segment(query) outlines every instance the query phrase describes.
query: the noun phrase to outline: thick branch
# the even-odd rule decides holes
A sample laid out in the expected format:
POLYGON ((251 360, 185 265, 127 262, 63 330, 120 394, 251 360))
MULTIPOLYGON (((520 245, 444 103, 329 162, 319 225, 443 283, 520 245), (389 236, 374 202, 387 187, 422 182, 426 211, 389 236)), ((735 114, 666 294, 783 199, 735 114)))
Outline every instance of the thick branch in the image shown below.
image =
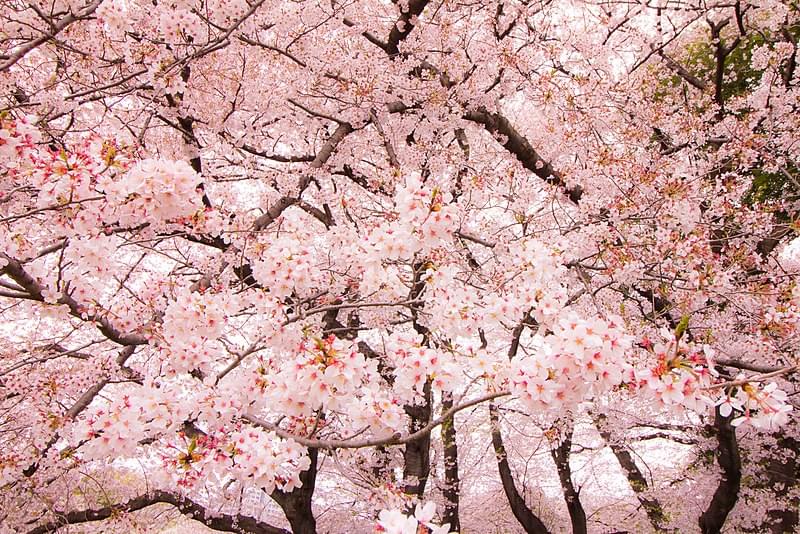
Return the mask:
POLYGON ((316 157, 312 155, 303 155, 285 156, 277 154, 270 154, 265 151, 257 149, 249 145, 245 144, 238 147, 242 150, 251 154, 281 163, 294 163, 313 162, 316 157))
POLYGON ((663 60, 666 66, 694 87, 701 91, 705 91, 707 87, 706 83, 692 74, 685 68, 663 52, 663 50, 659 50, 658 54, 663 60))
POLYGON ((307 450, 310 462, 309 469, 300 474, 301 486, 290 492, 285 492, 277 488, 270 497, 279 504, 291 526, 293 534, 316 534, 316 521, 312 509, 312 501, 318 469, 318 450, 312 448, 307 450))
MULTIPOLYGON (((415 27, 416 20, 428 4, 429 0, 410 0, 408 3, 408 8, 403 10, 391 30, 386 43, 384 50, 391 56, 399 54, 399 45, 401 41, 405 40, 415 27)), ((398 4, 402 6, 402 1, 398 4)))
POLYGON ((602 437, 607 443, 616 457, 639 501, 644 509, 653 528, 658 532, 664 531, 667 519, 662 506, 657 499, 646 495, 649 485, 630 452, 625 447, 615 440, 607 428, 605 416, 593 414, 594 423, 602 437))
POLYGON ((524 136, 519 133, 506 118, 497 113, 491 113, 483 107, 476 110, 467 112, 463 117, 467 120, 480 124, 491 134, 502 136, 504 147, 518 158, 524 167, 546 182, 558 187, 576 204, 581 200, 582 190, 579 186, 568 187, 563 176, 553 168, 551 164, 543 159, 524 136))
POLYGON ((714 74, 714 98, 716 102, 720 107, 724 107, 724 97, 723 88, 724 84, 725 64, 728 55, 737 47, 740 42, 740 38, 738 36, 730 46, 726 46, 724 42, 721 38, 721 30, 730 23, 730 19, 726 18, 718 23, 713 23, 709 21, 711 32, 712 42, 715 42, 715 62, 716 62, 714 74))
MULTIPOLYGON (((360 34, 364 37, 371 43, 375 45, 385 51, 387 45, 378 37, 368 31, 364 31, 360 34)), ((347 17, 343 17, 343 23, 348 27, 354 27, 358 24, 348 17, 347 17)))
POLYGON ((376 110, 370 110, 370 116, 371 120, 382 139, 385 147, 390 164, 395 168, 399 168, 400 164, 391 141, 388 137, 381 124, 375 111, 376 110))
MULTIPOLYGON (((430 434, 426 434, 419 439, 406 443, 403 453, 404 462, 403 467, 403 475, 405 482, 404 493, 415 494, 421 499, 430 473, 430 434)), ((419 313, 424 304, 422 298, 426 288, 426 282, 422 275, 426 272, 426 260, 416 262, 413 266, 413 280, 408 300, 417 302, 410 307, 413 330, 423 337, 422 344, 427 347, 431 347, 431 333, 427 326, 419 322, 419 313)), ((433 399, 430 378, 424 383, 422 403, 404 405, 404 411, 409 417, 409 431, 414 432, 430 422, 433 409, 433 399)))
MULTIPOLYGON (((548 529, 540 519, 527 505, 524 498, 517 490, 510 467, 500 428, 498 407, 493 403, 489 404, 489 412, 491 427, 491 436, 497 462, 499 475, 501 479, 502 485, 513 514, 520 524, 528 534, 549 534, 548 529)), ((512 340, 508 352, 508 357, 511 361, 518 352, 521 336, 525 328, 526 315, 512 332, 512 340)))
MULTIPOLYGON (((306 174, 299 179, 297 197, 287 196, 282 197, 262 215, 255 220, 252 228, 257 231, 263 230, 279 217, 287 208, 295 204, 299 201, 299 197, 311 182, 312 178, 311 174, 306 174)), ((327 162, 340 142, 349 134, 354 130, 349 123, 340 123, 332 135, 325 143, 315 158, 309 165, 313 169, 319 169, 327 162)))
MULTIPOLYGON (((125 334, 119 331, 106 317, 98 315, 87 315, 81 305, 66 293, 62 293, 57 303, 67 305, 70 310, 71 315, 84 321, 95 323, 99 331, 110 340, 121 345, 143 345, 148 344, 147 338, 137 334, 125 334)), ((26 272, 19 261, 1 252, 0 256, 6 260, 7 264, 3 269, 11 278, 29 294, 32 299, 44 302, 43 289, 39 283, 31 275, 26 272)))
POLYGON ((551 455, 556 465, 563 494, 570 518, 573 534, 587 534, 587 517, 580 500, 579 489, 576 488, 572 480, 572 475, 569 461, 572 445, 572 438, 574 426, 570 420, 559 445, 551 449, 551 455))
MULTIPOLYGON (((459 512, 460 482, 458 460, 458 449, 456 439, 456 432, 453 416, 443 423, 441 432, 442 436, 444 458, 445 486, 442 492, 445 499, 444 510, 441 523, 449 523, 451 531, 459 532, 461 530, 459 512)), ((442 401, 442 408, 445 412, 453 407, 452 394, 445 394, 442 401)))
POLYGON ((241 515, 214 514, 205 507, 185 497, 162 491, 157 491, 151 494, 139 496, 122 503, 97 509, 90 509, 65 512, 57 512, 58 519, 41 525, 31 530, 26 534, 44 534, 53 532, 66 525, 75 524, 105 520, 120 513, 134 512, 159 503, 164 503, 172 505, 185 515, 215 530, 240 533, 265 534, 291 534, 287 531, 257 520, 249 516, 241 515))
POLYGON ((322 440, 309 438, 289 432, 276 425, 263 420, 255 416, 245 415, 242 419, 273 432, 283 439, 291 439, 304 446, 328 450, 362 448, 389 445, 400 445, 424 438, 435 428, 441 425, 456 413, 463 410, 494 399, 510 395, 509 391, 499 391, 485 394, 456 405, 452 408, 443 412, 441 416, 415 432, 405 435, 398 433, 388 437, 359 440, 351 439, 338 439, 322 440))
POLYGON ((717 365, 721 365, 727 367, 731 367, 743 370, 748 370, 759 373, 770 373, 780 371, 784 367, 769 366, 754 364, 733 359, 714 358, 714 363, 717 365))
MULTIPOLYGON (((95 398, 109 382, 109 378, 104 378, 89 387, 65 413, 63 417, 63 421, 69 421, 74 419, 88 407, 95 398)), ((133 354, 135 350, 135 345, 129 345, 124 348, 116 358, 117 365, 121 368, 130 369, 125 367, 126 362, 133 354)), ((39 454, 39 458, 44 458, 52 447, 57 443, 60 438, 60 433, 55 433, 48 442, 39 454)), ((23 473, 29 477, 36 473, 39 467, 38 461, 26 467, 23 473)))
POLYGON ((70 25, 77 21, 90 15, 99 7, 103 0, 95 0, 77 13, 70 13, 51 25, 49 32, 44 32, 41 36, 26 43, 13 52, 4 63, 0 64, 0 72, 6 71, 31 51, 54 37, 70 25))
POLYGON ((549 534, 549 531, 542 521, 535 515, 527 505, 524 498, 517 489, 510 468, 499 425, 499 414, 496 406, 492 403, 489 407, 490 419, 492 427, 491 435, 499 472, 503 488, 514 516, 528 534, 549 534))

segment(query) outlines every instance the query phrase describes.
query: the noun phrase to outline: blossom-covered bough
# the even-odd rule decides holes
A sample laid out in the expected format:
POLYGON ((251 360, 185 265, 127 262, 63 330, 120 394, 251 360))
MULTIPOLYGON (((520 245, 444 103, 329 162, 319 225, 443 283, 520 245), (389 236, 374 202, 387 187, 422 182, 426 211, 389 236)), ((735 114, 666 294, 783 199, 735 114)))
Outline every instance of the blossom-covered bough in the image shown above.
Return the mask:
POLYGON ((799 7, 791 1, 420 0, 331 2, 268 0, 35 0, 3 3, 0 18, 0 529, 21 532, 158 530, 184 515, 216 530, 257 533, 515 531, 790 532, 798 527, 800 441, 795 418, 800 310, 798 74, 799 7), (658 471, 647 466, 677 452, 684 463, 658 471), (600 481, 608 470, 618 474, 612 486, 600 481))

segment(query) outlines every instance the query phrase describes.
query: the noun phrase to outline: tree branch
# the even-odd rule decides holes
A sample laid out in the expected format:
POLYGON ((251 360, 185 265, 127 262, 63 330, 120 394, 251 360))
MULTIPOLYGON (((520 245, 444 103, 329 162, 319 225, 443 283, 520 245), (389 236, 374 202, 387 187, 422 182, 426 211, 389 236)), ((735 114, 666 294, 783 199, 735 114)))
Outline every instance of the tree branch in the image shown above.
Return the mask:
POLYGON ((391 30, 384 49, 391 57, 399 54, 399 44, 408 37, 415 27, 415 20, 422 12, 428 4, 430 0, 409 0, 407 9, 403 10, 402 1, 397 4, 401 6, 401 13, 391 30))
MULTIPOLYGON (((299 198, 311 182, 312 178, 312 174, 306 174, 299 179, 298 186, 298 192, 296 197, 286 195, 282 197, 263 214, 254 221, 253 228, 256 232, 264 229, 277 219, 285 210, 299 201, 299 198)), ((349 123, 341 122, 331 136, 325 143, 315 158, 309 165, 313 169, 320 169, 329 159, 338 145, 343 139, 353 131, 352 127, 349 123)))
MULTIPOLYGON (((87 315, 79 303, 70 296, 64 292, 58 300, 57 303, 67 305, 72 316, 87 322, 94 322, 100 332, 110 340, 122 345, 148 345, 148 339, 142 335, 134 334, 125 334, 121 332, 105 317, 97 315, 87 315)), ((7 274, 28 293, 33 300, 44 302, 43 289, 37 280, 25 271, 20 262, 4 253, 0 253, 0 257, 4 258, 8 263, 2 270, 7 274)))
POLYGON ((476 110, 467 112, 463 117, 467 120, 482 125, 490 134, 503 136, 502 145, 519 159, 524 167, 546 182, 558 187, 576 204, 581 200, 582 192, 580 186, 567 186, 563 176, 554 169, 550 163, 544 160, 532 146, 527 139, 516 130, 507 119, 498 113, 492 113, 483 107, 476 110))
POLYGON ((644 509, 653 528, 658 532, 663 532, 667 521, 667 517, 661 504, 656 498, 648 497, 646 493, 650 486, 629 451, 615 440, 606 426, 606 415, 592 414, 593 421, 601 436, 609 446, 617 459, 640 503, 644 509))
POLYGON ((157 491, 151 494, 139 496, 122 503, 97 509, 91 509, 63 512, 56 512, 58 519, 41 525, 31 530, 26 534, 44 534, 54 532, 62 526, 104 520, 121 513, 128 513, 138 511, 158 503, 170 504, 176 508, 183 514, 215 530, 245 534, 292 534, 287 530, 273 526, 242 514, 233 515, 213 513, 203 506, 185 497, 162 491, 157 491))
POLYGON ((262 428, 272 431, 281 438, 293 440, 304 446, 326 450, 341 449, 348 449, 383 446, 388 445, 402 445, 425 437, 435 428, 442 424, 458 412, 490 400, 510 395, 509 391, 500 391, 485 394, 462 403, 456 405, 452 408, 443 412, 441 416, 415 432, 404 435, 397 433, 389 437, 359 440, 349 439, 339 440, 335 439, 327 440, 314 439, 290 433, 276 425, 252 415, 244 415, 242 419, 262 428))
POLYGON ((49 32, 46 32, 41 36, 26 43, 20 47, 13 53, 9 55, 7 60, 0 65, 0 72, 6 71, 31 51, 54 37, 70 25, 77 21, 90 15, 99 7, 103 0, 94 0, 76 14, 72 13, 65 16, 57 22, 50 24, 51 28, 49 32))

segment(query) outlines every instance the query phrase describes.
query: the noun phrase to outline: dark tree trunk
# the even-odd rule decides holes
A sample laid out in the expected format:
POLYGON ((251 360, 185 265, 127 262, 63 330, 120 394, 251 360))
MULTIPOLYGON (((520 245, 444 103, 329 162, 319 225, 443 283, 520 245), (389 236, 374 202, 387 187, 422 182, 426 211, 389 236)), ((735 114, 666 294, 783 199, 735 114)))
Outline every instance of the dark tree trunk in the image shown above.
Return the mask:
MULTIPOLYGON (((499 423, 499 412, 495 403, 489 403, 492 441, 502 485, 513 514, 520 524, 528 534, 549 534, 548 529, 544 524, 532 511, 527 505, 524 498, 517 489, 509 466, 499 423)), ((521 335, 525 328, 528 312, 522 320, 512 331, 512 339, 508 352, 508 360, 513 360, 519 349, 521 335)))
MULTIPOLYGON (((800 443, 791 437, 777 436, 777 447, 769 461, 764 465, 765 475, 765 483, 770 490, 776 493, 776 497, 781 497, 786 493, 792 492, 800 483, 800 464, 797 460, 800 453, 800 443)), ((791 499, 789 506, 769 511, 767 515, 769 523, 762 526, 762 532, 773 534, 785 534, 799 531, 800 519, 800 499, 796 496, 791 499)))
POLYGON ((563 494, 570 518, 573 534, 587 534, 587 518, 580 500, 579 490, 576 489, 572 481, 569 460, 572 442, 572 436, 574 428, 572 422, 569 422, 567 427, 564 431, 560 444, 556 447, 551 449, 551 455, 555 463, 558 472, 563 494))
MULTIPOLYGON (((442 523, 449 523, 451 531, 460 531, 459 506, 460 484, 458 462, 458 451, 453 416, 442 424, 442 438, 444 449, 445 486, 443 490, 445 501, 442 523)), ((442 402, 442 412, 448 411, 453 405, 452 394, 446 394, 442 402)))
POLYGON ((517 489, 507 460, 507 456, 502 437, 499 424, 499 416, 497 407, 491 402, 489 408, 492 431, 492 440, 497 460, 499 473, 503 487, 513 514, 520 524, 528 534, 549 534, 547 527, 530 509, 526 504, 524 498, 517 489))
POLYGON ((715 415, 714 425, 717 435, 717 444, 716 457, 722 472, 718 486, 707 509, 699 518, 699 525, 703 534, 719 534, 730 512, 737 503, 741 480, 741 464, 735 430, 730 423, 733 414, 727 417, 721 416, 718 406, 715 415))
MULTIPOLYGON (((424 491, 430 471, 430 434, 427 434, 422 438, 406 443, 403 455, 404 459, 404 467, 403 474, 405 482, 404 492, 421 498, 424 491)), ((431 411, 432 399, 430 381, 424 385, 424 400, 422 404, 405 406, 405 411, 411 419, 408 430, 412 433, 427 425, 431 418, 431 411)))
POLYGON ((636 464, 633 457, 626 447, 617 442, 606 427, 604 415, 593 415, 594 423, 602 437, 607 443, 616 457, 639 501, 646 513, 651 524, 656 532, 662 532, 667 531, 666 526, 667 519, 662 506, 656 498, 650 497, 646 494, 649 487, 646 479, 636 464))
POLYGON ((774 434, 775 444, 769 446, 769 456, 758 463, 758 470, 751 486, 772 493, 775 498, 774 508, 768 511, 760 525, 743 531, 760 534, 782 534, 799 532, 798 526, 799 522, 800 500, 795 493, 800 483, 800 464, 797 460, 800 450, 800 443, 795 438, 774 434))
MULTIPOLYGON (((405 482, 404 489, 405 493, 421 497, 424 491, 430 471, 430 434, 426 434, 423 438, 407 443, 404 449, 404 467, 403 474, 405 482)), ((427 380, 423 390, 423 402, 415 405, 408 405, 404 407, 406 414, 410 417, 409 430, 412 433, 424 427, 431 420, 432 410, 431 380, 427 380)), ((426 270, 427 260, 413 264, 414 279, 409 296, 409 300, 420 300, 425 290, 426 283, 423 277, 426 270)), ((423 336, 423 345, 429 347, 431 343, 430 331, 427 327, 419 322, 419 312, 423 305, 416 304, 411 307, 414 330, 423 336)))
POLYGON ((316 521, 312 511, 312 499, 315 487, 317 473, 318 449, 308 448, 308 455, 311 461, 310 468, 299 475, 303 486, 291 492, 286 492, 276 489, 271 496, 281 507, 290 524, 293 534, 316 534, 316 521))

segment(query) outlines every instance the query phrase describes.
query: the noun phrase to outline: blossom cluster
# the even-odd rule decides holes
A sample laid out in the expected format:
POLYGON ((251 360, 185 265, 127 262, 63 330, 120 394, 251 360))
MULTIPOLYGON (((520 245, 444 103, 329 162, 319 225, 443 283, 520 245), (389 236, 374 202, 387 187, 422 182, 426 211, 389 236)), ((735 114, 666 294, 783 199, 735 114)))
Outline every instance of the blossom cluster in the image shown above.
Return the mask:
MULTIPOLYGON (((738 426, 746 422, 758 429, 769 430, 775 430, 785 425, 789 420, 789 412, 793 411, 786 392, 778 388, 777 384, 772 382, 762 387, 751 381, 740 386, 729 389, 717 402, 720 414, 725 417, 729 417, 735 411, 739 415, 730 422, 734 426, 738 426)), ((744 375, 739 375, 738 379, 744 379, 744 375)))
POLYGON ((27 118, 16 118, 0 114, 0 168, 12 175, 23 169, 25 165, 30 163, 29 158, 36 149, 36 144, 42 139, 38 129, 33 126, 27 118))
POLYGON ((162 331, 163 340, 162 353, 169 367, 178 372, 185 372, 196 368, 206 370, 212 361, 214 348, 211 342, 219 338, 224 332, 228 316, 237 311, 235 299, 226 294, 207 291, 203 293, 183 288, 177 291, 175 299, 170 301, 165 310, 162 331))
POLYGON ((419 252, 425 253, 451 239, 452 233, 457 227, 456 208, 451 203, 451 196, 437 188, 424 185, 418 176, 408 176, 403 186, 399 187, 394 198, 394 216, 391 220, 373 229, 369 235, 367 247, 379 257, 386 259, 409 259, 419 252))
POLYGON ((98 278, 100 278, 113 272, 115 265, 111 258, 111 254, 116 248, 116 241, 114 237, 100 234, 92 236, 79 236, 71 240, 67 252, 67 258, 76 262, 76 264, 81 266, 82 271, 78 273, 81 277, 88 275, 98 278))
POLYGON ((705 390, 712 383, 712 376, 707 365, 708 357, 712 353, 709 346, 699 351, 690 351, 673 338, 665 343, 652 344, 648 339, 644 344, 647 349, 655 358, 656 364, 635 370, 635 377, 639 384, 662 405, 676 409, 687 409, 702 413, 713 403, 705 390))
POLYGON ((516 324, 528 314, 535 324, 549 328, 559 316, 564 306, 566 291, 563 283, 566 273, 556 249, 534 238, 526 238, 505 246, 508 255, 498 269, 490 283, 495 286, 493 290, 482 294, 460 280, 462 274, 457 266, 452 264, 432 265, 424 275, 426 286, 426 319, 428 327, 445 333, 452 338, 474 336, 479 330, 506 329, 507 325, 516 324))
POLYGON ((304 340, 295 355, 283 360, 277 373, 269 377, 270 383, 266 393, 274 404, 282 407, 286 414, 298 417, 306 416, 321 408, 327 411, 349 411, 349 406, 357 396, 363 384, 369 382, 376 372, 374 362, 370 364, 351 342, 330 336, 324 339, 318 338, 304 340))
POLYGON ((280 439, 272 433, 257 429, 244 429, 231 434, 228 443, 229 460, 223 464, 229 474, 238 480, 264 488, 269 495, 276 487, 288 492, 302 485, 299 474, 308 469, 310 464, 306 449, 291 440, 280 439))
POLYGON ((379 515, 377 531, 389 534, 417 534, 422 530, 431 534, 446 534, 450 533, 449 524, 438 526, 432 523, 435 513, 435 503, 429 502, 424 505, 418 504, 415 509, 413 515, 405 513, 403 511, 395 509, 391 510, 382 510, 379 515))
POLYGON ((173 429, 182 422, 190 417, 191 412, 186 403, 178 401, 177 397, 169 395, 175 390, 160 389, 149 385, 135 395, 124 395, 107 404, 94 406, 82 415, 71 428, 72 437, 71 442, 80 445, 81 457, 88 460, 124 457, 133 455, 141 440, 150 435, 157 435, 173 429))
POLYGON ((155 220, 164 222, 189 217, 202 208, 201 196, 197 189, 202 180, 186 161, 171 161, 151 159, 145 159, 137 162, 128 172, 121 176, 104 176, 101 187, 114 209, 120 225, 134 225, 144 220, 155 220))
POLYGON ((512 361, 509 376, 509 388, 533 413, 557 410, 565 405, 573 405, 608 391, 621 384, 629 368, 625 357, 631 346, 631 338, 626 335, 618 322, 596 318, 583 318, 571 313, 563 315, 554 325, 552 334, 534 336, 531 342, 533 348, 530 355, 519 355, 512 361))
POLYGON ((293 441, 280 439, 274 433, 255 428, 234 428, 219 428, 208 433, 196 430, 178 432, 175 440, 168 440, 167 447, 160 447, 158 453, 169 474, 169 478, 180 486, 192 487, 197 483, 210 478, 253 484, 269 493, 277 488, 288 492, 303 485, 299 474, 308 469, 310 462, 305 449, 293 441))
POLYGON ((351 417, 355 428, 369 428, 374 437, 388 437, 404 429, 406 421, 404 412, 401 406, 400 399, 391 391, 372 385, 366 385, 361 391, 361 397, 357 399, 358 405, 352 410, 351 417))
POLYGON ((267 245, 257 245, 252 266, 254 278, 264 287, 268 287, 272 296, 279 299, 290 295, 294 292, 302 293, 320 283, 318 271, 315 267, 311 250, 295 239, 288 237, 282 237, 272 241, 267 245))
POLYGON ((705 413, 712 407, 716 406, 723 417, 735 416, 732 420, 733 427, 748 423, 758 429, 773 430, 787 424, 792 407, 786 393, 773 381, 761 387, 758 377, 749 382, 744 374, 739 374, 731 385, 721 379, 714 369, 714 350, 707 344, 698 349, 691 343, 682 343, 678 338, 665 343, 652 344, 648 339, 643 345, 656 357, 656 365, 638 369, 633 373, 638 384, 654 397, 659 404, 674 411, 686 409, 699 413, 705 413), (723 392, 714 400, 715 390, 723 392))
POLYGON ((422 399, 424 386, 430 380, 434 389, 438 391, 451 391, 455 388, 459 374, 459 367, 451 354, 435 349, 422 346, 422 336, 415 334, 395 334, 386 339, 385 344, 388 358, 394 368, 395 381, 392 387, 396 397, 406 402, 414 403, 422 399))

